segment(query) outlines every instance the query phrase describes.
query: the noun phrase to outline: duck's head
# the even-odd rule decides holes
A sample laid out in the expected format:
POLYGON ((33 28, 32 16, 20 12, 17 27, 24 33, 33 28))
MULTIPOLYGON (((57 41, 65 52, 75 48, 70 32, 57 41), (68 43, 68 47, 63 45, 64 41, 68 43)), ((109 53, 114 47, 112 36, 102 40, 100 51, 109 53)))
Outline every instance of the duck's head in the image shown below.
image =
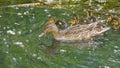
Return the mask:
POLYGON ((59 34, 59 30, 57 26, 56 27, 55 23, 47 23, 44 28, 43 33, 42 32, 39 36, 39 38, 43 36, 48 33, 52 33, 53 37, 55 37, 59 34))
POLYGON ((71 27, 72 26, 77 24, 76 23, 75 19, 71 19, 70 22, 71 27))
POLYGON ((53 17, 49 17, 48 22, 51 23, 55 23, 55 18, 53 17))
POLYGON ((59 34, 59 30, 58 27, 54 24, 56 23, 49 23, 45 26, 44 30, 44 34, 46 34, 50 32, 52 33, 54 37, 57 36, 58 32, 59 34))
POLYGON ((107 18, 106 22, 107 21, 109 23, 110 23, 113 17, 112 15, 108 15, 107 18))

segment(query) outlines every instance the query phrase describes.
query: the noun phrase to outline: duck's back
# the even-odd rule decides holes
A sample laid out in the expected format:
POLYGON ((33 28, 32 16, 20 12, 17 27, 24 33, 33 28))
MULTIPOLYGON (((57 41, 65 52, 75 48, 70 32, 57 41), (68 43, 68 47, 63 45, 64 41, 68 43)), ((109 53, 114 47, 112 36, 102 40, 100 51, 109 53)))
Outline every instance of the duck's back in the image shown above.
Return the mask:
POLYGON ((97 23, 90 23, 92 24, 84 25, 77 25, 77 27, 73 26, 72 28, 72 26, 67 28, 66 30, 62 31, 61 32, 62 35, 61 36, 56 38, 56 39, 64 41, 75 41, 79 40, 79 41, 84 39, 88 39, 101 34, 106 31, 110 29, 109 27, 104 27, 100 26, 102 27, 100 28, 97 27, 97 23))

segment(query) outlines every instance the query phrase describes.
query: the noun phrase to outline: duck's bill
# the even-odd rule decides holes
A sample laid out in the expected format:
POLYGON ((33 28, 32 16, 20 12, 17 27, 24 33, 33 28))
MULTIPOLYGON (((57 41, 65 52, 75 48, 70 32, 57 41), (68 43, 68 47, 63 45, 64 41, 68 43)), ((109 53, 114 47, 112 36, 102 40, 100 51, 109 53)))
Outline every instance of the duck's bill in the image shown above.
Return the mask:
POLYGON ((37 37, 42 38, 40 37, 44 36, 45 33, 42 33, 37 37))

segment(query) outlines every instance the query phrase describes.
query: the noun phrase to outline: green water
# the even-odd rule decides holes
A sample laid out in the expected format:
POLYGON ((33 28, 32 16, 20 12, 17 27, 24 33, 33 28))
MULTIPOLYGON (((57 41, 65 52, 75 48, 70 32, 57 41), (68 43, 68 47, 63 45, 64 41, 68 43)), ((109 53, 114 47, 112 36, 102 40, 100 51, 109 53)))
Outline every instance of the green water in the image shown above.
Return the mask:
MULTIPOLYGON (((120 66, 120 33, 117 33, 111 30, 107 31, 105 37, 107 39, 102 40, 98 40, 104 43, 95 48, 93 47, 84 48, 70 47, 69 45, 65 44, 65 45, 60 47, 60 51, 54 56, 52 57, 47 54, 43 51, 40 46, 41 42, 46 44, 48 47, 50 43, 51 45, 51 39, 48 37, 42 38, 44 39, 39 39, 38 36, 42 31, 45 23, 47 20, 49 13, 54 16, 58 19, 60 19, 64 20, 68 22, 69 21, 71 17, 68 15, 72 13, 69 11, 60 10, 56 9, 53 10, 49 9, 48 12, 45 12, 46 8, 42 8, 38 7, 34 8, 19 8, 15 7, 17 8, 2 8, 0 9, 1 13, 0 14, 0 68, 119 68, 120 66), (66 15, 62 14, 64 13, 68 13, 66 15)), ((84 15, 82 16, 85 16, 85 12, 84 12, 79 13, 84 15)))

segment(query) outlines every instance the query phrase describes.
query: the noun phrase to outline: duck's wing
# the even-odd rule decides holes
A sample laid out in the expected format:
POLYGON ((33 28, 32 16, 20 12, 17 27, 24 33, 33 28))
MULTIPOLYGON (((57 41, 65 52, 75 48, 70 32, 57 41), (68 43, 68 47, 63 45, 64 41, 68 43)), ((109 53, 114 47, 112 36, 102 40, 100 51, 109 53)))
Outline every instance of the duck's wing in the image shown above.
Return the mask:
POLYGON ((60 31, 61 33, 66 34, 71 34, 83 31, 90 30, 94 29, 97 25, 98 22, 93 22, 95 23, 86 24, 82 25, 78 24, 80 25, 71 26, 67 28, 64 30, 60 31))
POLYGON ((70 34, 65 34, 59 37, 56 37, 57 40, 65 41, 69 41, 67 42, 71 41, 73 42, 74 41, 80 41, 85 39, 89 39, 93 37, 101 34, 106 31, 110 29, 109 27, 105 27, 97 28, 97 27, 91 30, 87 30, 79 32, 69 33, 70 34))
POLYGON ((81 41, 84 39, 90 39, 92 37, 90 36, 92 32, 89 30, 87 30, 85 31, 80 32, 76 33, 70 34, 61 35, 60 37, 56 37, 56 40, 68 42, 81 41))

